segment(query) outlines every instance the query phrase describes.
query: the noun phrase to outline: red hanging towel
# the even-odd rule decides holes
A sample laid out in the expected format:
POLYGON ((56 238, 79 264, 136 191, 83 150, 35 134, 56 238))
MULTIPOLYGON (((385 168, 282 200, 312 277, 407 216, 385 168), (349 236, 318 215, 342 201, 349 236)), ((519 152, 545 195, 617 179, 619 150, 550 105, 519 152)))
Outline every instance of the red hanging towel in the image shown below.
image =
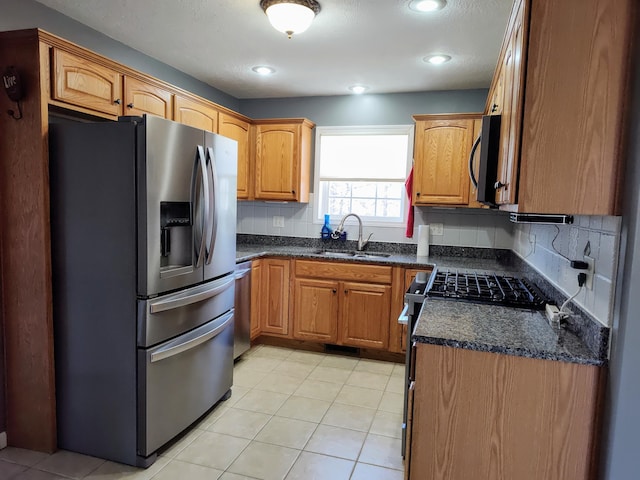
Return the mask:
POLYGON ((405 189, 408 197, 409 203, 406 232, 405 234, 407 238, 413 238, 414 222, 414 207, 411 202, 412 202, 413 178, 413 165, 411 170, 405 182, 405 189))

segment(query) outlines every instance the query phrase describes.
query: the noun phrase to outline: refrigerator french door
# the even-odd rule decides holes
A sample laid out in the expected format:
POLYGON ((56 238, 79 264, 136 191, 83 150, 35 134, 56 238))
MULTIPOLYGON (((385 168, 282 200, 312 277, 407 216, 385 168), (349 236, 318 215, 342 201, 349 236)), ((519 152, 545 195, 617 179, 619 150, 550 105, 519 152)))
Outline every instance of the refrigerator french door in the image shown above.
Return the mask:
POLYGON ((147 466, 154 462, 158 450, 231 392, 233 361, 237 143, 230 139, 155 117, 122 117, 119 122, 51 124, 50 131, 51 224, 58 447, 136 466, 147 466))

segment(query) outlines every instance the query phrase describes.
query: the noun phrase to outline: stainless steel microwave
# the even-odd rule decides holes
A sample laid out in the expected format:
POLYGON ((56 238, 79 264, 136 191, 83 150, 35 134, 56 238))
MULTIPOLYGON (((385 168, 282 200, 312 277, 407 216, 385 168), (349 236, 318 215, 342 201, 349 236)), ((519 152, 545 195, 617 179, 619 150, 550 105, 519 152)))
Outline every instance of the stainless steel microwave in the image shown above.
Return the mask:
POLYGON ((472 182, 477 190, 477 201, 492 207, 498 207, 495 201, 497 177, 497 171, 499 155, 501 115, 486 115, 482 117, 482 123, 481 134, 475 142, 472 148, 469 160, 469 174, 472 182), (478 148, 480 148, 478 171, 478 178, 475 177, 474 170, 474 160, 475 154, 478 148))

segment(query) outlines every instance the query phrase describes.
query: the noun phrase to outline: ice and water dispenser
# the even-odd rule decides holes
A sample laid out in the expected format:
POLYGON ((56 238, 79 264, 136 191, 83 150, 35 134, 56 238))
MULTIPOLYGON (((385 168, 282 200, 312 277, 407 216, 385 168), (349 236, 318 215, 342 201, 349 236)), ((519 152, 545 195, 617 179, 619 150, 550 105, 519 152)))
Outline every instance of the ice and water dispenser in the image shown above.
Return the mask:
POLYGON ((193 257, 192 229, 193 223, 190 202, 161 202, 160 206, 161 224, 161 269, 165 271, 186 267, 190 267, 194 264, 193 257))

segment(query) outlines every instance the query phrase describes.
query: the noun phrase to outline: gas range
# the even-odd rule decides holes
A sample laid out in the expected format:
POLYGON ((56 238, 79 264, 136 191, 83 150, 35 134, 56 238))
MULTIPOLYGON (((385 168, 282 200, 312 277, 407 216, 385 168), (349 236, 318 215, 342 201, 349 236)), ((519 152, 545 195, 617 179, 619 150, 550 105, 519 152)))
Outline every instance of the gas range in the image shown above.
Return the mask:
POLYGON ((456 270, 442 270, 436 272, 425 293, 428 298, 441 298, 464 301, 538 310, 544 309, 546 300, 538 288, 525 279, 512 276, 500 275, 489 273, 461 273, 456 270))

